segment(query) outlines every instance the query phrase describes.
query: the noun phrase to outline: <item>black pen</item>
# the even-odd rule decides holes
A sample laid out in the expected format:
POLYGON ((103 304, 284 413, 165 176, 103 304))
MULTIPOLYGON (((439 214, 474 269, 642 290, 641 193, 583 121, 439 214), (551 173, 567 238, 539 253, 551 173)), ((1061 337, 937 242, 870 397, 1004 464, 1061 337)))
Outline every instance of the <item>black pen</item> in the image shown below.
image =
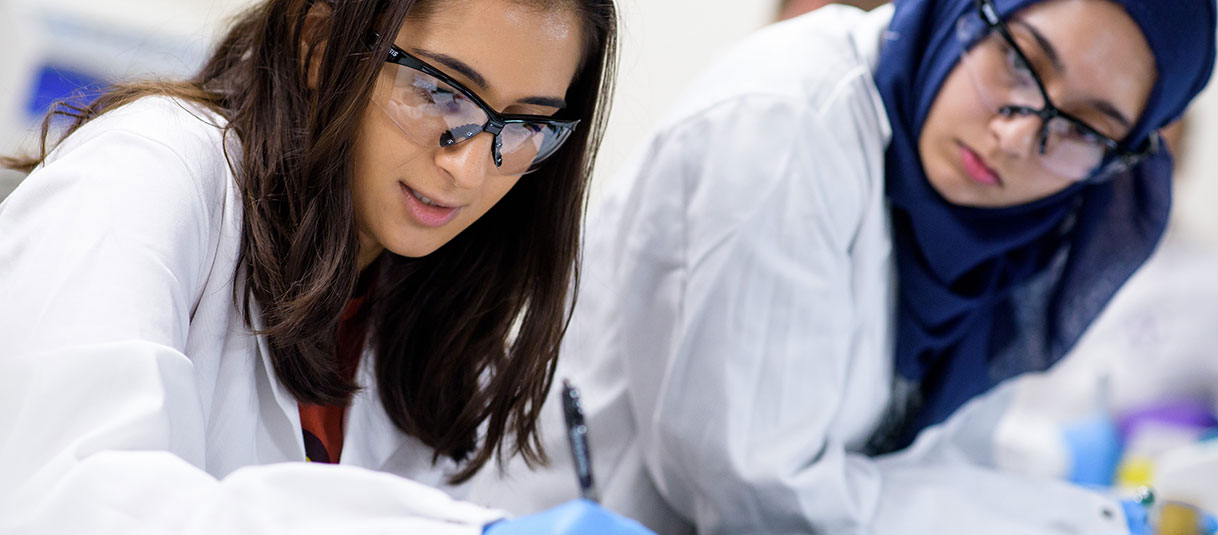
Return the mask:
POLYGON ((568 380, 564 379, 562 393, 563 408, 568 437, 582 498, 598 503, 599 499, 594 485, 590 455, 587 439, 587 430, 578 392, 568 380))

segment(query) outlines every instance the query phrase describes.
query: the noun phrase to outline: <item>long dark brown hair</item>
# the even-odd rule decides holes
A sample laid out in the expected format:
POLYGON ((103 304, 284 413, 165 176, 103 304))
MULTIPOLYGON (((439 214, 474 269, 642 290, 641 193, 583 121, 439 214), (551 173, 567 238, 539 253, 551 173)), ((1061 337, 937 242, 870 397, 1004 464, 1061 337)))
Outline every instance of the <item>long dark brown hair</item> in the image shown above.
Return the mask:
MULTIPOLYGON (((239 269, 246 282, 233 290, 251 329, 260 318, 278 378, 300 402, 332 405, 345 403, 359 387, 342 374, 336 359, 336 330, 343 310, 356 288, 358 243, 350 188, 354 149, 361 119, 393 38, 409 16, 421 16, 445 7, 434 0, 267 0, 241 15, 198 74, 188 81, 120 84, 86 106, 59 105, 44 121, 41 150, 36 157, 2 159, 0 165, 30 172, 46 160, 48 130, 55 115, 72 117, 65 137, 101 114, 150 95, 167 95, 208 107, 227 118, 225 133, 240 140, 240 156, 229 158, 243 194, 244 221, 239 269), (306 31, 311 13, 321 6, 327 14, 321 31, 306 31), (316 65, 316 85, 310 90, 305 65, 316 65)), ((582 120, 574 136, 543 168, 522 178, 498 204, 450 242, 424 258, 404 258, 385 251, 380 259, 369 321, 380 398, 394 425, 436 450, 434 460, 445 457, 465 463, 450 481, 465 482, 493 458, 520 453, 529 464, 546 461, 536 429, 540 408, 552 384, 559 343, 565 331, 578 279, 577 259, 586 188, 607 119, 616 60, 616 11, 612 0, 514 0, 551 9, 570 9, 584 23, 584 60, 568 93, 564 117, 582 120)))

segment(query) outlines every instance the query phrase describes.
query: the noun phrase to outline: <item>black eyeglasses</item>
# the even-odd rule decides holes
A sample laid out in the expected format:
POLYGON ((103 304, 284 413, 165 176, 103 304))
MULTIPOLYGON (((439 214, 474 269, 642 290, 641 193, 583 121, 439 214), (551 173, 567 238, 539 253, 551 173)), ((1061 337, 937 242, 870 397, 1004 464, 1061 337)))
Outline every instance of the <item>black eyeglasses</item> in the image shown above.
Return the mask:
POLYGON ((1005 116, 1037 116, 1042 122, 1037 138, 1039 155, 1049 168, 1077 180, 1102 181, 1142 161, 1157 151, 1161 142, 1155 133, 1137 151, 1127 151, 1121 148, 1119 142, 1053 104, 1042 80, 1032 67, 1033 63, 1018 45, 1008 26, 1001 18, 992 0, 973 0, 987 34, 1000 36, 1005 49, 1004 57, 993 57, 997 50, 981 38, 966 18, 961 20, 957 35, 965 41, 966 57, 962 60, 970 70, 981 94, 1000 100, 995 110, 1005 116), (1029 96, 1020 86, 1027 86, 1029 79, 1035 91, 1029 96), (1011 100, 1026 100, 1024 104, 1014 104, 1011 100))
POLYGON ((448 147, 470 139, 485 131, 494 136, 491 151, 492 160, 501 175, 520 175, 536 170, 542 162, 554 155, 573 132, 579 120, 561 120, 543 116, 498 113, 476 94, 438 69, 394 45, 390 49, 386 62, 405 67, 398 70, 388 98, 383 102, 372 99, 412 141, 424 146, 448 147))

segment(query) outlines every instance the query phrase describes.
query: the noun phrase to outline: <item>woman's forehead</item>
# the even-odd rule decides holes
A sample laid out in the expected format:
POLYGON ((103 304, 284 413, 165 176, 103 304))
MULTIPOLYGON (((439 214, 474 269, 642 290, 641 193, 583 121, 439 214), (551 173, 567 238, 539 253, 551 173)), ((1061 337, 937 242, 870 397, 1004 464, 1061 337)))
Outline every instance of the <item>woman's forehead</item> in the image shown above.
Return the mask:
POLYGON ((1035 4, 1015 14, 1009 21, 1012 31, 1021 35, 1021 46, 1030 42, 1031 53, 1052 56, 1059 68, 1048 74, 1063 86, 1067 97, 1107 101, 1128 117, 1135 118, 1140 114, 1154 86, 1156 78, 1155 59, 1146 40, 1137 24, 1120 5, 1106 0, 1052 0, 1035 4))
POLYGON ((455 5, 453 9, 444 7, 433 10, 424 17, 411 17, 405 22, 396 42, 408 50, 424 50, 453 58, 478 73, 484 86, 468 76, 440 65, 436 66, 477 92, 491 104, 503 107, 522 98, 537 97, 564 97, 580 63, 582 52, 582 28, 576 15, 566 9, 540 9, 534 5, 513 0, 466 0, 455 5))

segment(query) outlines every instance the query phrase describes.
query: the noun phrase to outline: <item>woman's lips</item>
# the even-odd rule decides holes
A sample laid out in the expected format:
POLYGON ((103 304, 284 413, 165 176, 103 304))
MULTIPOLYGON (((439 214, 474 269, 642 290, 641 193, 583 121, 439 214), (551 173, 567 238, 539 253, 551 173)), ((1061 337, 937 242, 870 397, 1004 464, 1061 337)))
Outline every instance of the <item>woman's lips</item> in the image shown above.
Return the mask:
POLYGON ((459 207, 451 207, 439 205, 434 200, 431 205, 419 198, 420 194, 403 183, 399 182, 407 209, 413 219, 425 227, 440 227, 452 221, 460 211, 459 207))
POLYGON ((961 160, 966 173, 973 181, 984 185, 993 186, 1001 186, 1003 182, 996 172, 991 169, 980 156, 964 145, 960 145, 961 160))

